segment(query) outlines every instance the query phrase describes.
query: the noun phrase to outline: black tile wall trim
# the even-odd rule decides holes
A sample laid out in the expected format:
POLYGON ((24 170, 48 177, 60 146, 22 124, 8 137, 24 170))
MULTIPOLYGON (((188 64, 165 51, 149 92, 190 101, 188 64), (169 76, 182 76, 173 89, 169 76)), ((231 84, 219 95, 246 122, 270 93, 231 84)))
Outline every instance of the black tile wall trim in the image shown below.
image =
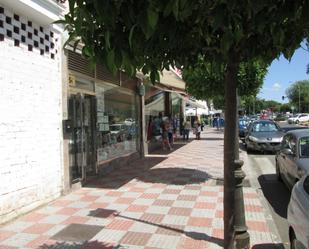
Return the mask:
POLYGON ((19 34, 19 27, 15 26, 14 25, 13 31, 14 29, 14 33, 19 34))
POLYGON ((12 31, 11 30, 7 30, 7 35, 8 37, 12 37, 12 31))
POLYGON ((21 29, 25 31, 26 31, 26 24, 25 23, 21 23, 21 29))
POLYGON ((11 24, 12 20, 12 18, 7 16, 6 17, 6 23, 11 24))
POLYGON ((14 19, 17 21, 19 21, 19 16, 16 14, 14 14, 14 19))
POLYGON ((22 17, 16 13, 12 13, 8 12, 7 14, 5 9, 0 6, 0 26, 1 30, 0 37, 0 42, 5 41, 8 37, 12 41, 15 47, 20 47, 23 43, 29 51, 39 51, 41 55, 47 55, 48 53, 50 59, 55 59, 57 52, 56 46, 58 39, 52 31, 47 28, 43 28, 43 26, 36 26, 31 20, 23 21, 22 17))

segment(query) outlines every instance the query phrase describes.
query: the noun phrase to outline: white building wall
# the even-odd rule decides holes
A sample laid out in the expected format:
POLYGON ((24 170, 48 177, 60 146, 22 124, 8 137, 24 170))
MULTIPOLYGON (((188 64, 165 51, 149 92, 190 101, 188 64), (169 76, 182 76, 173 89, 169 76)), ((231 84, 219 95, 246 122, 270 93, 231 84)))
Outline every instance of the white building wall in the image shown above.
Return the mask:
POLYGON ((41 33, 40 28, 40 23, 32 23, 32 27, 27 27, 26 31, 20 30, 20 34, 13 33, 13 38, 8 37, 7 32, 14 26, 21 27, 21 23, 28 23, 26 18, 21 16, 19 21, 14 20, 13 11, 0 4, 5 10, 4 14, 0 14, 0 20, 4 26, 0 28, 0 34, 4 40, 0 41, 0 224, 20 214, 28 211, 55 198, 61 194, 63 182, 62 149, 61 145, 62 141, 61 114, 62 110, 61 103, 62 96, 61 73, 61 63, 58 49, 60 49, 60 38, 56 31, 45 25, 41 33), (33 45, 34 39, 39 41, 39 37, 44 37, 44 44, 40 44, 38 48, 33 47, 33 51, 28 51, 28 44, 33 45), (6 23, 6 16, 10 16, 14 22, 11 26, 6 23), (14 46, 14 40, 20 40, 20 47, 14 46), (26 35, 26 42, 21 41, 21 35, 26 35), (35 28, 39 31, 38 36, 33 34, 35 28), (28 39, 28 32, 32 32, 32 39, 28 39), (49 35, 49 41, 45 39, 45 33, 49 35), (40 55, 43 48, 45 55, 40 55), (45 46, 49 46, 48 53, 45 46), (50 36, 51 30, 54 37, 50 36))

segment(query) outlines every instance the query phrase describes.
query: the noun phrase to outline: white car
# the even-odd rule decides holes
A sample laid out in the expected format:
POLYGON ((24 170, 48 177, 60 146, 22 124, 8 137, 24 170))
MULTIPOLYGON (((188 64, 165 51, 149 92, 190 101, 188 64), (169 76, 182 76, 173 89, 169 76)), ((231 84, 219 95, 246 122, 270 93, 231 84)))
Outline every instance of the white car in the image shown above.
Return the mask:
POLYGON ((299 114, 297 114, 292 117, 288 119, 288 123, 290 124, 294 123, 299 124, 297 123, 305 122, 309 121, 309 114, 303 113, 299 114))
POLYGON ((305 175, 301 180, 297 182, 293 188, 289 205, 288 206, 288 213, 289 233, 291 249, 303 248, 304 249, 309 249, 309 214, 308 210, 309 206, 309 175, 305 175))

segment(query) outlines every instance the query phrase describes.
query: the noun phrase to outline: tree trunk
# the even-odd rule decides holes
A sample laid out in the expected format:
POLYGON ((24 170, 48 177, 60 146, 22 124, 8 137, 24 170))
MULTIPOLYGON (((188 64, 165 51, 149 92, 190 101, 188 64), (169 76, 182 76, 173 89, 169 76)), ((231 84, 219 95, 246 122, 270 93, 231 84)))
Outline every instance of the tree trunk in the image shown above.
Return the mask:
POLYGON ((235 189, 234 170, 234 160, 239 157, 237 155, 238 153, 237 146, 235 146, 235 142, 237 138, 237 134, 236 133, 237 129, 236 125, 237 111, 237 99, 236 95, 237 81, 237 76, 239 64, 238 59, 233 53, 229 58, 227 66, 225 82, 225 118, 224 141, 224 249, 232 248, 232 244, 234 235, 234 193, 235 189))

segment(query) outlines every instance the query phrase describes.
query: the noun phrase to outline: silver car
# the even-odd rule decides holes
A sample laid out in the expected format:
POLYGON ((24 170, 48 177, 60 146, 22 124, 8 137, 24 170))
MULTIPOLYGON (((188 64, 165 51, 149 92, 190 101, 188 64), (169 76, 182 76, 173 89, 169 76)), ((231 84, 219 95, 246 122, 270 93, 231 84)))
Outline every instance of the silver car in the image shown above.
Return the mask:
POLYGON ((304 175, 309 173, 309 129, 299 129, 297 130, 292 130, 286 133, 286 134, 283 138, 280 149, 276 156, 276 172, 278 180, 283 180, 290 190, 298 180, 304 175))
POLYGON ((288 215, 287 219, 289 224, 289 235, 290 239, 291 249, 298 248, 309 248, 309 214, 308 210, 309 204, 309 175, 302 178, 294 187, 292 191, 290 202, 288 206, 288 215))
POLYGON ((247 133, 245 139, 246 146, 247 148, 247 152, 254 151, 262 151, 260 152, 269 151, 273 151, 271 152, 278 151, 280 148, 280 144, 284 133, 280 128, 274 121, 268 120, 260 120, 252 122, 248 128, 247 133))

